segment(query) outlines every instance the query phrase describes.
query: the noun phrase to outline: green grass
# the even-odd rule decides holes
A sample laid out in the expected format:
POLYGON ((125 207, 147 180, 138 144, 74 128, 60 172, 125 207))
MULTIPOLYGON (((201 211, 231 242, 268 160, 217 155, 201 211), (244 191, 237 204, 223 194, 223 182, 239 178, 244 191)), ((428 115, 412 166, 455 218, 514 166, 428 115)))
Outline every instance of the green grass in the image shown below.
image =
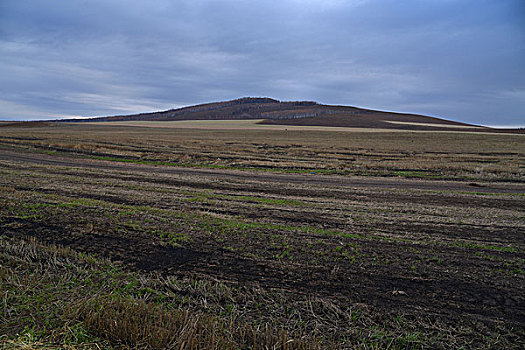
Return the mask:
POLYGON ((434 179, 443 179, 447 177, 443 175, 444 174, 434 172, 424 171, 393 171, 390 173, 394 176, 396 176, 408 178, 418 178, 429 179, 427 178, 434 179))
POLYGON ((261 197, 245 195, 230 195, 220 194, 208 192, 193 192, 185 191, 184 194, 190 196, 189 201, 202 202, 209 200, 232 200, 244 202, 251 202, 267 204, 286 206, 297 206, 299 207, 307 205, 307 203, 302 201, 278 198, 273 198, 261 197))
POLYGON ((520 251, 520 250, 514 247, 507 246, 491 245, 484 245, 467 242, 459 241, 455 241, 451 244, 454 246, 472 249, 481 250, 487 250, 504 252, 508 252, 515 253, 520 251))
POLYGON ((279 168, 269 167, 243 166, 225 165, 201 163, 175 162, 169 161, 161 161, 145 160, 120 157, 102 156, 91 156, 88 158, 99 160, 103 160, 107 161, 129 163, 149 165, 172 166, 177 167, 196 168, 217 169, 242 170, 268 172, 293 173, 302 174, 310 173, 311 174, 339 174, 343 173, 334 169, 315 169, 293 168, 279 168))
MULTIPOLYGON (((267 327, 261 328, 236 320, 236 308, 230 308, 223 314, 224 318, 200 313, 185 305, 177 306, 176 290, 182 289, 182 284, 205 293, 210 286, 208 282, 192 281, 170 281, 171 289, 162 290, 167 281, 145 278, 134 273, 125 272, 107 261, 101 260, 60 247, 42 245, 36 241, 23 241, 0 237, 0 278, 0 300, 2 304, 0 330, 0 347, 5 348, 20 346, 24 344, 79 348, 88 346, 104 348, 119 344, 131 347, 139 346, 147 348, 224 349, 275 347, 286 349, 303 348, 320 349, 319 340, 303 336, 297 339, 280 329, 267 327), (149 283, 150 287, 144 287, 145 280, 149 283)), ((229 293, 227 287, 216 285, 210 292, 229 293)))

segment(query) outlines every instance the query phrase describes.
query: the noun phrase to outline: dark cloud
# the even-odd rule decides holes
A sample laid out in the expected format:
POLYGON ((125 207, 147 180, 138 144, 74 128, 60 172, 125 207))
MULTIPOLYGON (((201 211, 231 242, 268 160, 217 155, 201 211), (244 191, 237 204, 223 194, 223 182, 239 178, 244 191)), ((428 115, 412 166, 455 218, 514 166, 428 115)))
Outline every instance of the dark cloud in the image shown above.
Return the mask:
POLYGON ((0 11, 0 118, 23 119, 108 115, 165 109, 185 105, 248 96, 267 96, 287 100, 314 100, 325 103, 353 105, 381 109, 414 112, 491 125, 524 125, 525 88, 525 32, 522 1, 470 1, 316 0, 246 1, 242 0, 118 1, 46 1, 2 0, 0 11))

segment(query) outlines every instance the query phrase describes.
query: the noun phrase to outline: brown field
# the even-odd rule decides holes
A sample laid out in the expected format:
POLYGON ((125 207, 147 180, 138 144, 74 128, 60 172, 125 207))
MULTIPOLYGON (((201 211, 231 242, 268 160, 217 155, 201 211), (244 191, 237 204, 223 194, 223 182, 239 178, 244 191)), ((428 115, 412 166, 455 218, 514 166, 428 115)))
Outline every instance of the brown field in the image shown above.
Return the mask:
MULTIPOLYGON (((182 129, 226 130, 239 130, 284 131, 288 130, 293 131, 325 131, 348 132, 394 132, 403 130, 362 128, 340 127, 318 126, 287 125, 269 124, 261 124, 265 119, 252 119, 250 120, 189 120, 167 121, 115 121, 110 124, 114 126, 127 126, 136 127, 182 129)), ((82 124, 90 125, 107 126, 108 122, 85 122, 82 124)))
POLYGON ((0 135, 0 348, 72 348, 281 349, 490 348, 521 349, 525 342, 525 136, 455 132, 375 132, 311 130, 148 128, 116 125, 52 124, 39 127, 2 127, 0 135))
POLYGON ((404 125, 425 126, 445 127, 449 128, 460 129, 481 129, 484 127, 479 127, 468 125, 469 126, 463 125, 451 125, 447 124, 431 123, 413 122, 395 121, 385 121, 392 124, 404 125))
MULTIPOLYGON (((309 132, 313 131, 332 132, 357 132, 362 133, 369 132, 373 133, 384 132, 408 132, 415 133, 420 132, 427 133, 436 131, 434 130, 410 130, 390 128, 364 127, 324 126, 307 125, 269 124, 267 120, 263 119, 253 119, 249 120, 188 120, 166 121, 138 121, 134 120, 126 121, 115 121, 111 122, 111 126, 122 126, 156 128, 194 129, 215 130, 238 130, 285 131, 302 131, 309 132)), ((446 129, 438 132, 445 133, 455 133, 459 131, 466 133, 473 133, 477 134, 488 133, 492 134, 496 131, 482 127, 431 123, 389 121, 384 120, 387 125, 409 127, 409 126, 424 127, 441 127, 446 129)), ((95 126, 107 126, 109 122, 83 122, 83 124, 95 126)), ((516 129, 516 134, 522 134, 519 129, 516 129)), ((511 133, 512 129, 505 132, 511 133)))

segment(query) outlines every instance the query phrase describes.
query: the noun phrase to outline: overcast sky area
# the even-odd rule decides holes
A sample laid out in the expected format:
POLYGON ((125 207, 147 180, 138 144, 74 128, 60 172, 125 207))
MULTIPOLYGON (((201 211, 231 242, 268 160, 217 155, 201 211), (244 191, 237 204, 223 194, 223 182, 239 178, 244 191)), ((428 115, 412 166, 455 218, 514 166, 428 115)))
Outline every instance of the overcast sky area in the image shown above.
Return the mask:
POLYGON ((180 0, 174 1, 66 0, 0 0, 0 120, 25 120, 116 115, 162 110, 200 103, 227 100, 245 96, 265 96, 283 100, 311 100, 327 104, 349 105, 382 110, 418 113, 478 124, 502 126, 525 126, 525 0, 275 0, 180 0))

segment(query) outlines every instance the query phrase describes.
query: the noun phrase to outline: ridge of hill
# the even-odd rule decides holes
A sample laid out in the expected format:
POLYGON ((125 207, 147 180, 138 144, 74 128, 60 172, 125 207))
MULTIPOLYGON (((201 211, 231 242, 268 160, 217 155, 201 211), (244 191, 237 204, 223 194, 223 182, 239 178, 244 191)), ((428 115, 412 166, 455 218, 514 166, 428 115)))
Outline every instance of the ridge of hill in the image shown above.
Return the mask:
MULTIPOLYGON (((101 117, 78 120, 79 121, 163 121, 186 120, 226 120, 249 119, 265 119, 267 113, 287 113, 294 111, 299 115, 301 111, 316 106, 320 106, 316 102, 306 101, 284 102, 269 98, 251 97, 244 97, 238 99, 227 101, 209 103, 163 111, 130 115, 122 115, 106 117, 101 117)), ((272 120, 275 117, 269 114, 267 117, 272 120)))
POLYGON ((503 132, 508 132, 512 130, 501 130, 439 118, 415 114, 379 111, 349 106, 326 105, 311 101, 282 101, 265 97, 244 97, 234 100, 209 103, 169 110, 156 112, 72 120, 61 120, 69 122, 101 122, 124 121, 169 121, 192 120, 234 120, 261 119, 260 124, 343 127, 362 128, 369 128, 440 131, 447 130, 503 132))

